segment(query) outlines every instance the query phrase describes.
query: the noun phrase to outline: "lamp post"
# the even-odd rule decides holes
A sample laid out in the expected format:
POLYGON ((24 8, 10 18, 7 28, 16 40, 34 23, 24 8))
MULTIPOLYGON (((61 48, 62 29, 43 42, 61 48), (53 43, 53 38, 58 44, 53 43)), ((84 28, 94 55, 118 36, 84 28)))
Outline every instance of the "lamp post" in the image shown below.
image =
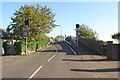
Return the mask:
POLYGON ((62 26, 58 26, 60 27, 60 30, 61 40, 62 42, 62 26))
POLYGON ((2 33, 2 29, 0 29, 0 55, 4 54, 3 53, 2 48, 2 37, 3 37, 2 33))

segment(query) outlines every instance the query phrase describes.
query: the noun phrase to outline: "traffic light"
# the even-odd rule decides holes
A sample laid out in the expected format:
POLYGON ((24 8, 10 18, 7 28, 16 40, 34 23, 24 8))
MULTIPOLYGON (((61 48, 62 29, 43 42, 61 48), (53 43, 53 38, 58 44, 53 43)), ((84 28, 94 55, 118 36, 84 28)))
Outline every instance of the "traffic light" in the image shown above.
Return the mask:
POLYGON ((28 25, 29 27, 29 21, 27 20, 25 20, 25 25, 28 25))
POLYGON ((76 28, 79 28, 79 24, 76 24, 76 28))

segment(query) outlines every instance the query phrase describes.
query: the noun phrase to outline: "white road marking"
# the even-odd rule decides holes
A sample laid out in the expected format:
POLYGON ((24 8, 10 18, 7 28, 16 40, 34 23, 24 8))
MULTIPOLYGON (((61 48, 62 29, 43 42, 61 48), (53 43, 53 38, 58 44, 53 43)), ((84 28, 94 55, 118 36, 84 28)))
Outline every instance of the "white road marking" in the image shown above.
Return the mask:
POLYGON ((55 56, 55 53, 54 55, 47 61, 51 61, 55 56))
POLYGON ((44 66, 40 66, 29 78, 26 80, 29 80, 35 76, 35 74, 44 66))
POLYGON ((70 46, 65 43, 73 52, 76 56, 77 54, 70 46))
POLYGON ((50 45, 46 47, 40 50, 42 51, 46 49, 52 45, 50 45))

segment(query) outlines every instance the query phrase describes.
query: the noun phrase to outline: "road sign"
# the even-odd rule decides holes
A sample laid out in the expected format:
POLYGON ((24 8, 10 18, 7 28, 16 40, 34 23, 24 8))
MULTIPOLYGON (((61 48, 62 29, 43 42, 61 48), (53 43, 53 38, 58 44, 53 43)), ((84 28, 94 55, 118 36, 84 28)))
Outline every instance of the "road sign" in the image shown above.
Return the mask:
POLYGON ((80 29, 76 28, 75 31, 76 29, 76 35, 79 36, 80 36, 80 29))
POLYGON ((23 34, 24 37, 28 37, 28 31, 24 31, 23 34))
POLYGON ((26 27, 24 27, 23 30, 23 37, 28 37, 28 33, 29 29, 26 27))
POLYGON ((23 30, 24 31, 29 31, 28 27, 24 27, 23 30))
POLYGON ((26 38, 26 55, 27 53, 27 43, 28 31, 29 31, 28 27, 24 27, 23 30, 23 37, 26 38))

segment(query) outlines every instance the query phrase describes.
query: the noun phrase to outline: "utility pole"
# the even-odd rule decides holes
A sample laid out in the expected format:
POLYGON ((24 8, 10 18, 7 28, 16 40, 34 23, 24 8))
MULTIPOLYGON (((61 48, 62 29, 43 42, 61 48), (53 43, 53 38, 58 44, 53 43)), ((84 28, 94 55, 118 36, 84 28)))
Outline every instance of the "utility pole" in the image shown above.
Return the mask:
POLYGON ((61 28, 61 42, 63 40, 62 37, 62 26, 60 26, 61 28))

